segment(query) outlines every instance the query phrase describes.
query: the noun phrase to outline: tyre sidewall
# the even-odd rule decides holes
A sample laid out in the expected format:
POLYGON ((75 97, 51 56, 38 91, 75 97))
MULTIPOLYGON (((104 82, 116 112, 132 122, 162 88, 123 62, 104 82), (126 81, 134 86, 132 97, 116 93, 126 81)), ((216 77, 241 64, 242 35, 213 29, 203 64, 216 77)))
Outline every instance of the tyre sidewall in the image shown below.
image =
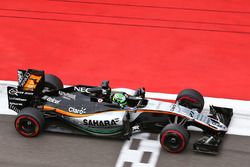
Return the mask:
POLYGON ((43 131, 45 123, 45 121, 40 111, 37 109, 29 107, 22 109, 18 114, 17 118, 15 119, 15 123, 14 125, 18 133, 26 137, 33 137, 37 136, 43 131), (22 121, 32 121, 30 122, 34 124, 32 125, 35 125, 34 130, 35 128, 35 132, 29 134, 24 131, 21 126, 20 123, 22 123, 22 121))
POLYGON ((166 126, 165 126, 162 131, 160 135, 160 142, 163 148, 167 151, 173 153, 179 153, 183 151, 185 151, 184 150, 188 144, 189 140, 189 134, 187 130, 187 129, 180 125, 176 124, 170 124, 166 126), (177 139, 181 141, 181 142, 180 146, 175 150, 172 148, 170 148, 166 145, 165 144, 167 137, 171 136, 169 135, 176 136, 179 138, 177 139))

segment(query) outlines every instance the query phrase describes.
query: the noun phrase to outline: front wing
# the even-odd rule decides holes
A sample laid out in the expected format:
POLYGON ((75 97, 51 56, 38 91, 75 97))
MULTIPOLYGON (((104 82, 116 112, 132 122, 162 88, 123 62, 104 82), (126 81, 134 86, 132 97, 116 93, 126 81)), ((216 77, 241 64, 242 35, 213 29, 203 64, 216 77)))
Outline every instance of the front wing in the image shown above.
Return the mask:
MULTIPOLYGON (((225 135, 225 132, 212 132, 204 131, 204 136, 194 143, 193 148, 193 149, 195 152, 199 152, 213 154, 217 154, 220 148, 220 146, 225 135)), ((231 119, 233 115, 233 109, 229 108, 225 108, 213 106, 210 106, 210 115, 211 115, 216 118, 221 122, 228 127, 231 121, 231 119)))

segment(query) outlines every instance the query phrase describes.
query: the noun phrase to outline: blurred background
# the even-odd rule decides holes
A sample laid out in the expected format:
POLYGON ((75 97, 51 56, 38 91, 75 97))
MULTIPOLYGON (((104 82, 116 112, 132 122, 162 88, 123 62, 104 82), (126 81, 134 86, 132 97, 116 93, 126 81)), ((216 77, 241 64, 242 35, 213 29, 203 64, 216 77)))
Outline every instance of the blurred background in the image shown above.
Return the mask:
POLYGON ((111 86, 116 87, 136 88, 144 86, 147 91, 155 92, 176 93, 183 88, 193 88, 202 92, 205 96, 220 97, 249 100, 250 72, 249 68, 250 64, 249 50, 250 46, 250 18, 249 1, 243 0, 218 1, 212 0, 192 0, 187 2, 183 0, 125 0, 121 1, 109 0, 35 0, 9 0, 0 2, 0 80, 17 80, 17 69, 31 68, 44 70, 48 73, 52 73, 58 76, 67 84, 84 84, 99 85, 102 80, 106 79, 110 80, 111 86))

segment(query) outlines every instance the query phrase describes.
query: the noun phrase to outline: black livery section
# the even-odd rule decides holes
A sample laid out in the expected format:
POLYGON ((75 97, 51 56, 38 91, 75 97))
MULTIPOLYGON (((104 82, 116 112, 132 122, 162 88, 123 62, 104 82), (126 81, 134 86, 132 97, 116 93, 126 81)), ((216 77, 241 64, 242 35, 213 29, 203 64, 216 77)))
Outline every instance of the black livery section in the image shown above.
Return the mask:
MULTIPOLYGON (((99 100, 90 97, 90 96, 85 93, 81 92, 77 92, 73 90, 77 87, 70 87, 65 89, 54 92, 52 94, 43 96, 42 99, 46 101, 44 105, 53 107, 76 114, 92 114, 98 112, 110 111, 115 110, 122 110, 119 106, 105 102, 102 98, 98 99, 102 102, 95 102, 99 100)), ((84 86, 79 86, 76 88, 79 88, 84 89, 88 87, 84 86)))

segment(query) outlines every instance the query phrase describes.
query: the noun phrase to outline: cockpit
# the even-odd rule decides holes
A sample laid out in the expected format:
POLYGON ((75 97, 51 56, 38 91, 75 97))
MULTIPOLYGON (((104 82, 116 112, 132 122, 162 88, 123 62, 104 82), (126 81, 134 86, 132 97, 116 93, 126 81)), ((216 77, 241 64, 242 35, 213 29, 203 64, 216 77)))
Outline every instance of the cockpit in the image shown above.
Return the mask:
POLYGON ((113 91, 112 91, 110 86, 109 85, 109 81, 105 81, 107 80, 103 81, 100 87, 87 88, 89 89, 87 90, 91 98, 91 101, 98 102, 103 102, 115 104, 123 108, 126 107, 141 107, 147 105, 147 101, 145 98, 145 88, 140 88, 135 91, 133 95, 129 95, 129 94, 125 92, 113 91))

